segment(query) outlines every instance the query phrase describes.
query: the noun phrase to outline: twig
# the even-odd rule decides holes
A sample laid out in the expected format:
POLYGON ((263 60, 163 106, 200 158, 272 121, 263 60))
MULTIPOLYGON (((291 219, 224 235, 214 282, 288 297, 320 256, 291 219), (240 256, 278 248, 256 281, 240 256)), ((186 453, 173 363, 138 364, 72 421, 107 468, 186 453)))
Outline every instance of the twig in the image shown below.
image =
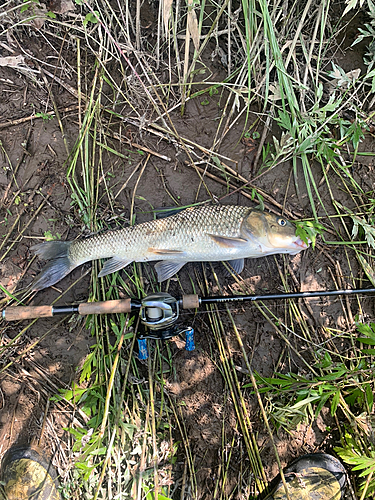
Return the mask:
POLYGON ((8 195, 10 189, 12 185, 13 179, 16 184, 18 189, 19 186, 17 185, 16 176, 17 173, 20 165, 22 164, 27 153, 27 148, 31 134, 32 126, 30 126, 23 144, 23 152, 17 164, 12 173, 12 177, 6 189, 5 190, 2 202, 2 205, 4 205, 8 195))
POLYGON ((266 119, 259 145, 254 161, 253 166, 253 170, 251 171, 255 172, 261 155, 263 146, 270 128, 270 124, 272 116, 273 115, 269 114, 266 119))
MULTIPOLYGON (((5 236, 0 246, 0 251, 2 250, 20 219, 26 209, 26 205, 23 205, 12 226, 8 232, 5 236)), ((45 200, 42 202, 24 227, 19 236, 21 236, 39 212, 44 206, 46 200, 50 195, 48 194, 45 200)), ((13 241, 4 254, 0 258, 0 263, 4 258, 9 252, 13 246, 20 239, 13 241)), ((33 190, 27 201, 27 205, 29 206, 34 196, 39 188, 39 186, 33 190)))
POLYGON ((69 155, 69 149, 66 138, 63 126, 61 120, 59 111, 52 91, 52 87, 48 82, 46 78, 45 73, 41 66, 37 63, 40 73, 46 85, 47 90, 54 108, 55 114, 58 121, 63 141, 67 155, 68 157, 69 155))
MULTIPOLYGON (((244 186, 240 188, 236 188, 233 184, 222 179, 212 174, 197 166, 194 167, 197 169, 202 173, 203 173, 210 178, 223 185, 228 186, 235 189, 231 194, 238 192, 247 198, 253 201, 253 196, 242 189, 244 186)), ((296 219, 295 215, 286 209, 283 209, 283 206, 266 193, 258 188, 254 187, 260 195, 266 199, 271 203, 281 210, 284 210, 284 213, 291 219, 296 219)), ((276 213, 275 210, 265 204, 267 209, 276 213)), ((226 195, 218 199, 221 201, 229 195, 226 195)), ((190 166, 189 162, 185 162, 186 165, 190 166)), ((249 181, 248 185, 253 186, 249 181)))
MULTIPOLYGON (((22 118, 14 120, 4 123, 0 123, 0 130, 13 126, 16 126, 27 122, 30 121, 43 118, 44 116, 40 115, 36 115, 34 114, 27 117, 22 118)), ((59 113, 64 113, 74 111, 78 109, 78 105, 73 105, 75 106, 70 106, 62 109, 59 113)), ((55 114, 55 111, 51 111, 44 113, 44 115, 51 116, 55 114)))
POLYGON ((130 217, 130 224, 132 224, 133 215, 134 205, 135 196, 137 189, 139 183, 143 173, 147 165, 150 158, 150 154, 149 154, 145 161, 145 162, 141 170, 137 180, 134 188, 133 193, 131 204, 130 217))

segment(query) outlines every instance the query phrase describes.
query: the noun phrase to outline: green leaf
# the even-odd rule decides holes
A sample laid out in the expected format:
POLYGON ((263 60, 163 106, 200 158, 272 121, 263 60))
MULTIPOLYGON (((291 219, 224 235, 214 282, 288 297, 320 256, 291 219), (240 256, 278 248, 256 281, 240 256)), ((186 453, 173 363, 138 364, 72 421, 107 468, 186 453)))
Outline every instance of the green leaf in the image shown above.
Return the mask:
POLYGON ((371 413, 372 411, 374 400, 374 396, 372 388, 370 384, 365 384, 365 394, 367 403, 369 408, 369 412, 371 413))
POLYGON ((323 233, 325 227, 319 223, 315 221, 295 221, 296 227, 296 236, 299 236, 307 245, 310 239, 313 248, 315 247, 316 239, 318 235, 323 233))
POLYGON ((358 341, 363 343, 367 345, 375 345, 375 340, 373 339, 366 338, 362 337, 357 338, 358 341))
POLYGON ((290 118, 290 114, 288 112, 280 111, 279 112, 279 116, 276 120, 280 126, 281 127, 291 132, 292 126, 290 118))
POLYGON ((338 405, 340 397, 340 391, 338 390, 335 394, 332 399, 331 406, 331 415, 334 416, 337 410, 338 405))
POLYGON ((357 322, 356 321, 356 326, 358 331, 362 334, 375 339, 375 333, 371 327, 370 326, 370 325, 357 322))
POLYGON ((317 137, 313 135, 312 135, 308 137, 297 147, 297 154, 306 153, 304 154, 313 152, 317 137))
POLYGON ((99 21, 99 17, 100 15, 98 11, 94 11, 94 13, 91 12, 87 14, 83 22, 83 26, 84 24, 85 28, 90 21, 93 24, 97 24, 99 21))
POLYGON ((375 349, 361 349, 361 352, 366 355, 375 355, 375 349))
POLYGON ((315 411, 315 418, 317 418, 320 412, 327 401, 332 394, 334 394, 334 391, 327 393, 322 396, 321 397, 319 402, 315 411))
POLYGON ((345 368, 341 368, 339 369, 338 369, 331 374, 328 374, 322 377, 318 377, 317 379, 323 381, 327 381, 336 380, 342 376, 343 375, 347 373, 347 369, 345 368))

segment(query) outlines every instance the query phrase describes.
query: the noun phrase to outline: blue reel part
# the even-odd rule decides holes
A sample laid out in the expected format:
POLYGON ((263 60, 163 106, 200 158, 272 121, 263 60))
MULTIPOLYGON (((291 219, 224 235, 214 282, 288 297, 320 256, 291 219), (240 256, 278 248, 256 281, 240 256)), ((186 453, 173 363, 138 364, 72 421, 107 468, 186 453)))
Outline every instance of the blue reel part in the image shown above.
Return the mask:
POLYGON ((147 346, 147 341, 144 337, 143 339, 137 339, 138 341, 138 345, 139 351, 138 358, 141 360, 146 360, 148 357, 149 356, 147 346))
POLYGON ((194 329, 190 327, 186 329, 185 334, 185 348, 187 351, 191 351, 195 350, 194 335, 194 329))
MULTIPOLYGON (((190 327, 182 330, 178 332, 174 332, 171 336, 170 332, 163 332, 168 334, 165 337, 161 331, 160 335, 154 336, 150 336, 147 338, 152 338, 161 340, 165 340, 171 338, 172 336, 179 335, 185 334, 185 350, 190 351, 195 350, 194 335, 194 329, 190 327)), ((146 360, 149 356, 147 348, 147 342, 146 338, 138 338, 138 348, 139 352, 138 357, 139 360, 146 360)))

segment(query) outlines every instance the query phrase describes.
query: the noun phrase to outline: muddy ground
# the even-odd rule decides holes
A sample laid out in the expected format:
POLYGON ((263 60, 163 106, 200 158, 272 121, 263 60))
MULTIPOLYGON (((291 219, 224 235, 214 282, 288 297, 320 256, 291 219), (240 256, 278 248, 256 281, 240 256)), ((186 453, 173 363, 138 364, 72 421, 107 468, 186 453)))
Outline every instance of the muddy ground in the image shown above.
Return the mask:
MULTIPOLYGON (((70 189, 66 182, 66 144, 71 151, 77 136, 77 99, 62 85, 48 77, 65 130, 65 146, 57 119, 38 118, 35 114, 52 112, 53 108, 44 80, 39 73, 0 66, 0 199, 1 207, 0 234, 1 238, 0 285, 10 293, 27 286, 42 264, 33 258, 30 247, 44 238, 48 232, 67 240, 87 232, 71 207, 70 189)), ((83 324, 54 318, 37 320, 23 335, 22 330, 28 323, 3 323, 1 327, 1 346, 13 345, 2 355, 0 381, 0 456, 13 444, 39 439, 43 425, 51 426, 65 451, 70 445, 63 428, 70 423, 62 408, 53 404, 48 410, 47 401, 56 389, 71 385, 93 341, 83 324), (43 418, 47 408, 47 425, 43 418), (16 362, 7 369, 9 361, 16 362)), ((228 436, 237 432, 235 414, 224 387, 208 319, 203 313, 185 318, 196 330, 196 351, 187 353, 178 340, 172 342, 176 379, 171 376, 167 388, 172 396, 184 402, 183 411, 196 468, 199 498, 212 498, 221 446, 221 430, 224 413, 228 436)), ((149 207, 172 206, 175 199, 182 205, 208 199, 196 172, 185 164, 186 155, 173 145, 131 125, 125 125, 132 141, 170 159, 166 161, 153 153, 137 185, 135 212, 139 222, 150 218, 149 207)), ((319 290, 351 285, 350 275, 357 273, 355 261, 349 270, 345 252, 338 247, 320 245, 315 250, 311 248, 292 258, 271 257, 247 261, 242 276, 249 291, 260 293, 283 290, 279 270, 290 266, 289 284, 303 290, 319 290), (341 272, 341 284, 332 278, 341 272)), ((275 330, 253 306, 230 307, 253 367, 262 375, 269 376, 276 370, 304 371, 300 360, 284 343, 275 330)), ((296 218, 311 216, 310 205, 302 181, 297 195, 291 173, 291 164, 284 163, 258 179, 255 184, 269 196, 265 207, 278 214, 284 202, 287 212, 296 218)), ((289 435, 281 432, 275 438, 283 466, 300 454, 319 450, 330 451, 337 442, 334 423, 324 411, 314 427, 303 426, 289 435)), ((199 98, 189 102, 183 118, 177 111, 171 117, 181 135, 209 149, 212 145, 223 100, 220 95, 213 95, 203 104, 199 98)), ((325 326, 338 327, 349 331, 358 308, 356 301, 343 302, 339 299, 322 299, 300 304, 318 342, 325 326)), ((54 37, 26 28, 2 39, 0 56, 11 55, 4 45, 10 44, 15 54, 22 52, 19 47, 27 47, 29 69, 49 68, 58 47, 54 37)), ((254 177, 253 165, 258 143, 250 146, 240 141, 244 123, 242 118, 226 134, 219 152, 230 160, 230 166, 248 180, 254 177)), ((59 303, 69 304, 87 300, 89 277, 84 275, 90 266, 85 264, 51 289, 42 291, 32 298, 31 304, 49 304, 66 291, 59 303)), ((112 147, 127 156, 128 160, 120 161, 108 155, 107 162, 111 190, 116 193, 132 172, 139 158, 127 142, 112 139, 112 147)), ((275 477, 277 469, 254 396, 248 394, 249 410, 268 478, 275 477)), ((133 192, 138 176, 134 177, 114 201, 114 213, 109 213, 104 191, 98 214, 111 224, 111 217, 126 224, 129 217, 133 192)), ((256 206, 254 202, 210 178, 205 178, 207 185, 214 198, 223 203, 256 206)), ((356 180, 365 191, 373 191, 375 180, 373 159, 356 161, 353 171, 356 180)), ((337 55, 338 62, 346 72, 361 66, 363 46, 353 51, 341 48, 337 55)), ((228 319, 223 315, 240 383, 246 382, 245 366, 228 319)), ((189 264, 179 274, 185 292, 192 292, 189 275, 198 282, 203 273, 202 266, 189 264)), ((75 87, 74 57, 73 53, 57 75, 68 85, 75 87)), ((226 277, 220 264, 214 265, 225 293, 234 293, 238 290, 233 279, 226 277)), ((225 70, 217 59, 206 59, 215 80, 225 79, 225 70)), ((374 319, 372 300, 361 301, 365 319, 374 319)), ((310 360, 307 347, 299 338, 291 337, 292 344, 310 360)), ((334 197, 348 207, 352 205, 348 195, 338 187, 334 197)), ((327 208, 332 206, 325 183, 320 183, 320 195, 327 208)), ((210 267, 205 265, 210 293, 218 293, 210 267)), ((373 151, 373 137, 368 134, 360 147, 365 151, 373 151)), ((234 487, 238 479, 238 470, 229 471, 228 484, 234 487)), ((272 310, 282 318, 285 312, 283 304, 271 304, 272 310)), ((243 450, 240 436, 233 445, 233 453, 239 456, 243 450)), ((350 348, 344 341, 338 340, 335 345, 343 352, 350 348)), ((176 480, 183 472, 182 456, 176 471, 176 480)), ((51 440, 40 443, 47 448, 57 445, 51 440)), ((316 177, 319 182, 322 173, 316 168, 316 177)), ((180 292, 173 281, 170 290, 180 292)), ((250 114, 250 122, 257 117, 250 114)))

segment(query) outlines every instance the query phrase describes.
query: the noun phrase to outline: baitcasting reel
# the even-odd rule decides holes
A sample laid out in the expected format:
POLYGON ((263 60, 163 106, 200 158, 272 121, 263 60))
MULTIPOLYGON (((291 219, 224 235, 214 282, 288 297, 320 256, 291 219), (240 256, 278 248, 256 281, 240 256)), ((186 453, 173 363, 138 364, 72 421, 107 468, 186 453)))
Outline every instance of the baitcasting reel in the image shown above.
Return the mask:
POLYGON ((145 331, 138 334, 139 358, 143 360, 148 358, 147 344, 146 342, 147 338, 152 339, 166 340, 175 336, 185 334, 185 349, 191 351, 195 349, 194 340, 194 330, 190 327, 182 328, 177 325, 179 314, 179 301, 168 293, 160 292, 148 296, 141 300, 139 314, 141 323, 145 327, 145 331))
POLYGON ((93 302, 64 306, 47 305, 35 306, 11 306, 4 309, 1 313, 2 318, 7 321, 23 320, 44 317, 50 317, 61 314, 72 314, 77 313, 81 315, 119 313, 139 313, 141 323, 144 327, 144 332, 138 333, 139 351, 139 360, 148 358, 146 338, 165 340, 177 335, 185 334, 186 345, 185 349, 191 351, 195 349, 192 328, 177 327, 179 308, 186 309, 197 309, 203 305, 236 302, 246 302, 270 300, 286 300, 304 298, 313 298, 344 295, 375 294, 375 288, 360 289, 328 290, 256 295, 220 296, 199 297, 197 294, 185 295, 178 299, 165 292, 161 292, 149 295, 142 300, 129 298, 99 302, 93 302))

